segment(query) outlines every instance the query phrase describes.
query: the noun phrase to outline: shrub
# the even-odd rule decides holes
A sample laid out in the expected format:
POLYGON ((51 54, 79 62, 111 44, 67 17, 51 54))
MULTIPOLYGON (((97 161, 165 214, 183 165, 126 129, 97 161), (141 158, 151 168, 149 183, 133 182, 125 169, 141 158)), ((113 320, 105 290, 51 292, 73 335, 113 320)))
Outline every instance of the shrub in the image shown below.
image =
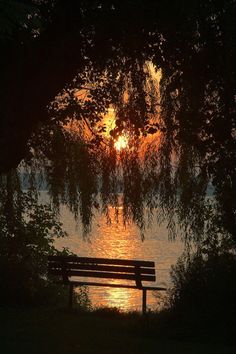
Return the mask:
POLYGON ((201 250, 191 256, 184 254, 172 269, 171 275, 173 283, 173 287, 170 293, 170 303, 171 307, 184 317, 190 317, 202 319, 207 319, 215 321, 234 321, 236 313, 236 306, 235 302, 236 296, 236 286, 235 282, 236 266, 236 258, 235 254, 229 251, 225 251, 217 253, 209 251, 205 252, 201 250))
POLYGON ((58 295, 62 295, 63 291, 54 285, 47 277, 47 256, 59 253, 54 246, 54 241, 56 237, 63 237, 67 234, 62 230, 62 224, 58 221, 57 216, 50 204, 46 205, 38 204, 36 196, 31 193, 22 192, 20 198, 20 205, 12 199, 11 208, 5 203, 1 203, 0 224, 0 239, 1 243, 0 254, 0 276, 1 280, 0 291, 0 304, 31 304, 40 302, 45 303, 49 294, 58 295))

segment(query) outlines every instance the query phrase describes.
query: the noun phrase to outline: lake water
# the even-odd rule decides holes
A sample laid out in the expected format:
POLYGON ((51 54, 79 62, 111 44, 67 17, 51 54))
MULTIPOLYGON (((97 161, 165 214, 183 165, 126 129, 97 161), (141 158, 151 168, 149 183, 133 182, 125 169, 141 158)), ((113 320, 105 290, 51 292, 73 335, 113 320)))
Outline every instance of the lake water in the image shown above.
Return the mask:
MULTIPOLYGON (((63 222, 64 228, 68 233, 68 237, 56 241, 57 248, 67 247, 74 253, 79 256, 130 259, 155 261, 157 283, 151 283, 152 286, 171 286, 170 271, 171 265, 175 264, 183 249, 183 243, 179 240, 172 242, 168 240, 166 225, 159 226, 156 222, 151 227, 145 231, 145 238, 142 242, 138 228, 133 224, 124 226, 122 222, 117 223, 115 219, 115 213, 114 209, 110 208, 111 218, 111 225, 107 224, 105 216, 95 215, 92 230, 90 235, 84 238, 81 228, 76 226, 73 215, 63 205, 61 208, 61 221, 63 222)), ((142 292, 138 290, 100 287, 94 287, 90 286, 88 289, 89 297, 93 307, 116 307, 125 311, 141 310, 142 296, 142 292)), ((147 308, 153 310, 161 306, 161 299, 157 296, 157 292, 147 291, 147 308)))

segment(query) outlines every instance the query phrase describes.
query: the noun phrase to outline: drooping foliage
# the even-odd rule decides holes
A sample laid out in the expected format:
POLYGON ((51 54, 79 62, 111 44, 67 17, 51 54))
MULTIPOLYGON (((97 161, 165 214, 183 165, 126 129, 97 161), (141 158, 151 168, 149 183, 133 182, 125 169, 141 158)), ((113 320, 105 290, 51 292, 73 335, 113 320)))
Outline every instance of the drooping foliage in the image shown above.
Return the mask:
MULTIPOLYGON (((13 77, 4 76, 8 94, 14 88, 12 98, 19 103, 17 116, 8 99, 5 103, 1 145, 11 147, 2 158, 3 172, 10 162, 13 166, 28 154, 26 163, 28 167, 43 161, 44 173, 55 205, 65 202, 76 215, 80 215, 85 229, 89 229, 94 208, 100 207, 103 212, 108 212, 108 205, 119 206, 118 191, 123 193, 124 220, 132 219, 143 229, 145 224, 143 209, 148 208, 150 219, 156 210, 159 220, 167 219, 171 236, 175 235, 177 223, 181 226, 186 238, 198 242, 203 238, 204 232, 227 233, 235 240, 235 176, 235 94, 234 90, 235 74, 235 29, 233 24, 235 16, 235 1, 170 1, 144 1, 82 1, 28 2, 33 5, 42 26, 32 38, 21 39, 18 57, 22 62, 20 80, 15 83, 19 68, 15 68, 15 60, 5 63, 6 73, 13 67, 13 77), (129 148, 118 153, 114 148, 114 143, 119 136, 126 133, 130 137, 129 148), (113 108, 115 124, 109 130, 105 120, 106 112, 113 108), (214 201, 206 195, 209 185, 213 186, 214 201), (19 151, 18 158, 13 157, 16 145, 19 151), (14 134, 10 129, 17 118, 14 134), (26 92, 18 91, 19 85, 26 88, 26 92), (41 56, 40 61, 31 61, 36 56, 41 56), (43 59, 49 47, 48 60, 43 59), (50 39, 56 39, 55 45, 51 44, 50 39), (26 68, 30 61, 31 71, 26 68), (155 78, 159 69, 159 79, 155 78)), ((13 36, 11 57, 19 48, 19 41, 13 36)), ((9 56, 9 47, 5 45, 5 54, 9 56)))

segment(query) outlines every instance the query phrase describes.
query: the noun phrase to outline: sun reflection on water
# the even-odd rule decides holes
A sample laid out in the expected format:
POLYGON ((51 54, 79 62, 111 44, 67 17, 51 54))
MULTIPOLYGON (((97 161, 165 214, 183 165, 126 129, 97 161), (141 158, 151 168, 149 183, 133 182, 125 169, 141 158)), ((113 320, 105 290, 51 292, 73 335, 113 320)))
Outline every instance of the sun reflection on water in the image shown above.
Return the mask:
MULTIPOLYGON (((65 207, 62 211, 62 220, 69 235, 67 238, 56 240, 58 248, 67 247, 78 256, 91 257, 114 258, 126 259, 147 260, 155 261, 157 276, 157 283, 152 283, 149 285, 165 286, 170 283, 169 271, 172 264, 176 262, 183 249, 183 245, 180 241, 172 242, 168 241, 166 226, 159 226, 155 224, 145 232, 145 240, 142 242, 137 226, 131 223, 124 226, 122 219, 122 208, 118 208, 118 222, 115 208, 109 207, 110 219, 109 225, 105 215, 96 214, 93 224, 92 233, 88 239, 83 239, 82 235, 82 231, 78 226, 77 230, 75 224, 73 217, 65 207)), ((120 288, 94 287, 90 286, 88 289, 91 302, 96 307, 116 307, 126 311, 137 310, 141 310, 141 306, 142 292, 138 290, 120 288)), ((157 306, 157 300, 155 295, 150 291, 147 295, 147 303, 149 308, 155 309, 157 306)), ((101 278, 102 283, 107 281, 101 278)), ((111 282, 120 282, 118 279, 111 282)), ((101 280, 94 279, 96 282, 101 280)), ((125 282, 122 279, 121 283, 125 282)))

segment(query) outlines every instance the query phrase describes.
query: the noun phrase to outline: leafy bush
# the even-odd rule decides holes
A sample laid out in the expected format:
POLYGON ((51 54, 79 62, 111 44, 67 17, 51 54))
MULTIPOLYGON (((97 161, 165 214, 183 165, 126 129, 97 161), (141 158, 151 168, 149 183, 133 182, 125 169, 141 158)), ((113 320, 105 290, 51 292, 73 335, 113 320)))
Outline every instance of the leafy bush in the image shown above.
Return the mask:
POLYGON ((14 196, 10 201, 6 198, 1 200, 0 227, 0 239, 1 243, 0 254, 0 276, 1 280, 0 291, 0 300, 1 304, 21 304, 44 303, 48 301, 49 294, 53 295, 55 302, 55 295, 63 294, 63 289, 60 289, 51 282, 47 277, 47 255, 59 254, 54 245, 54 241, 56 237, 63 237, 67 234, 62 230, 62 225, 58 220, 56 214, 50 205, 46 205, 38 204, 36 196, 31 193, 21 192, 20 198, 18 194, 18 199, 14 196))
POLYGON ((234 321, 236 313, 236 286, 235 282, 236 266, 236 257, 235 253, 228 251, 224 251, 215 253, 211 250, 205 251, 201 250, 190 256, 185 254, 180 258, 175 267, 172 268, 171 274, 173 282, 173 287, 170 293, 170 306, 182 316, 202 320, 203 318, 208 320, 228 322, 234 321))

